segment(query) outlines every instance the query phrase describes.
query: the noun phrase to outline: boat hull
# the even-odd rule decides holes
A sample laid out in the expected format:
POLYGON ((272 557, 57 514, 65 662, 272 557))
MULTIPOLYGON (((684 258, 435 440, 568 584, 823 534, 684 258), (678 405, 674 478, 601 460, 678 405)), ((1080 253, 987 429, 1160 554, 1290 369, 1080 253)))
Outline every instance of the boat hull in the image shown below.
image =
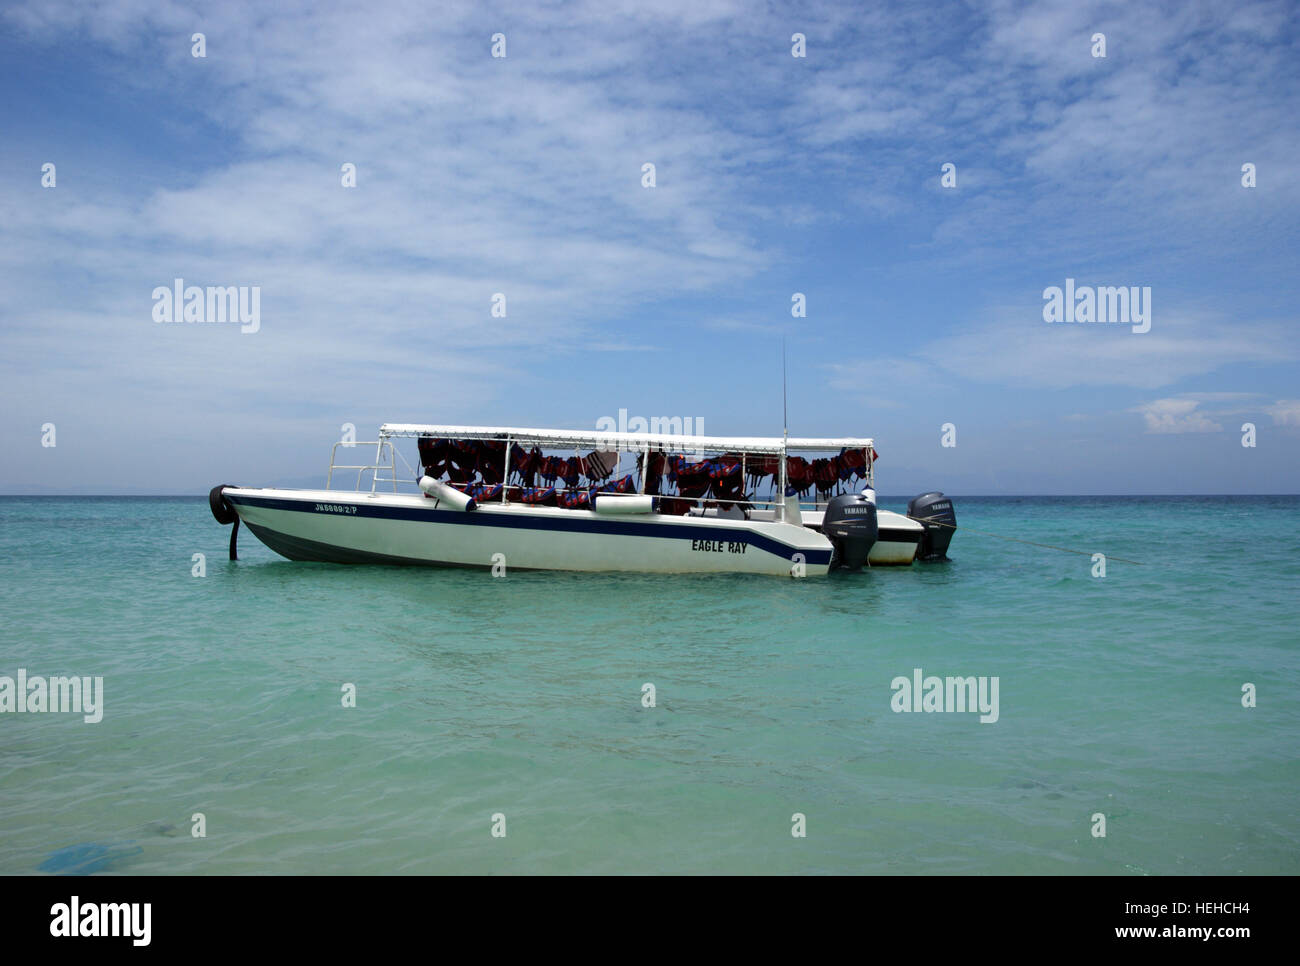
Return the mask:
POLYGON ((870 566, 910 566, 916 558, 924 532, 922 525, 913 520, 892 511, 880 510, 878 514, 878 539, 871 549, 869 560, 870 566))
MULTIPOLYGON (((916 521, 896 512, 881 509, 877 512, 878 536, 869 553, 868 562, 870 567, 893 566, 910 566, 916 559, 924 533, 924 527, 916 521)), ((824 514, 822 510, 804 510, 802 514, 803 526, 820 533, 824 514)))
POLYGON ((824 575, 829 569, 832 551, 829 540, 813 530, 781 522, 669 516, 653 514, 614 518, 589 511, 507 504, 482 504, 472 512, 450 509, 422 496, 226 487, 222 493, 244 523, 267 547, 289 559, 326 562, 536 570, 609 571, 676 573, 752 573, 788 576, 798 563, 806 576, 824 575))

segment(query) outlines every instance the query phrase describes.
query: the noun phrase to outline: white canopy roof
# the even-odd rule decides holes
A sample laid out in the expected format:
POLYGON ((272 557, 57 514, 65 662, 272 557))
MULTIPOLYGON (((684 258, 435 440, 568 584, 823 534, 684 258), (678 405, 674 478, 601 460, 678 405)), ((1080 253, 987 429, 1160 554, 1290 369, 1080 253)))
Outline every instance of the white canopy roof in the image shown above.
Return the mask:
POLYGON ((705 450, 723 452, 731 451, 777 455, 784 449, 790 451, 827 451, 845 448, 865 449, 874 445, 871 438, 790 438, 786 443, 779 437, 726 437, 584 430, 555 430, 531 428, 462 426, 385 423, 380 430, 382 436, 411 437, 427 436, 458 439, 503 439, 507 437, 520 444, 557 448, 571 446, 576 448, 640 450, 648 445, 651 449, 671 452, 705 450))

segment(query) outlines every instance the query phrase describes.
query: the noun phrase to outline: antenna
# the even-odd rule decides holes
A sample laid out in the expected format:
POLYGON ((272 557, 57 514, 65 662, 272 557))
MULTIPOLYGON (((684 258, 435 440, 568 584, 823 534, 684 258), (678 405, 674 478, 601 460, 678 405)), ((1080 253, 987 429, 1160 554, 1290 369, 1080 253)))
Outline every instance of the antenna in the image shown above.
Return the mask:
POLYGON ((779 514, 776 518, 783 522, 787 520, 786 490, 788 477, 787 473, 788 455, 788 418, 785 333, 782 334, 782 383, 783 405, 783 443, 779 463, 779 471, 775 482, 779 492, 774 493, 775 512, 779 514))
POLYGON ((788 416, 787 393, 786 355, 785 337, 783 333, 782 340, 782 367, 783 389, 783 438, 788 440, 788 416))

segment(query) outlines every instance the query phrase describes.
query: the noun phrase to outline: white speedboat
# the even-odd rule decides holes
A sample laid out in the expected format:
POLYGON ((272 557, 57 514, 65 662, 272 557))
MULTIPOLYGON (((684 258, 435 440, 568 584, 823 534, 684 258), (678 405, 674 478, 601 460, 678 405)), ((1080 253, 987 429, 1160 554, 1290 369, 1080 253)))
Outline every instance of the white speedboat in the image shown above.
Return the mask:
POLYGON ((336 443, 323 490, 216 486, 209 497, 217 522, 233 525, 229 554, 234 560, 240 521, 271 549, 291 560, 484 568, 499 573, 512 569, 686 573, 750 573, 795 576, 944 559, 956 522, 951 500, 936 492, 914 498, 905 515, 877 508, 874 485, 875 452, 871 438, 755 438, 487 427, 384 424, 376 441, 351 444, 375 455, 369 464, 339 464, 336 443), (334 489, 334 476, 341 470, 357 472, 354 490, 334 489), (418 464, 409 463, 397 443, 413 441, 418 464))

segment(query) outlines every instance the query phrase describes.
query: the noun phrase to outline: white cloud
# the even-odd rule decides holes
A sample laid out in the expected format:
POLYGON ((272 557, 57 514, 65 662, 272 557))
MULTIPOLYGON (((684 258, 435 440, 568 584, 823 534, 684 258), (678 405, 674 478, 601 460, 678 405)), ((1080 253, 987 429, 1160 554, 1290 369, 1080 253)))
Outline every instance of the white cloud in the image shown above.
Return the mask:
POLYGON ((1273 418, 1275 424, 1287 426, 1300 426, 1300 400, 1292 399, 1278 400, 1270 406, 1266 407, 1265 411, 1273 418))
POLYGON ((1038 313, 1042 305, 1000 311, 996 320, 929 343, 916 354, 938 366, 977 382, 1059 389, 1077 386, 1125 386, 1152 390, 1239 363, 1283 363, 1300 359, 1300 347, 1293 335, 1293 326, 1261 322, 1229 322, 1204 315, 1183 314, 1175 306, 1163 310, 1157 300, 1151 331, 1137 335, 1128 326, 1044 323, 1038 313))
MULTIPOLYGON (((1263 210, 1291 233, 1300 180, 1295 164, 1294 96, 1273 90, 1291 46, 1262 47, 1287 20, 1284 7, 1246 2, 1228 7, 1085 4, 872 8, 849 3, 808 10, 793 26, 786 11, 725 0, 603 0, 506 8, 483 2, 411 3, 228 3, 201 14, 165 0, 84 3, 35 0, 7 7, 4 24, 37 59, 45 49, 84 49, 86 73, 117 95, 105 101, 124 111, 163 88, 183 91, 173 115, 150 119, 138 151, 150 174, 104 160, 99 145, 67 123, 57 192, 34 192, 16 178, 0 178, 0 206, 12 244, 0 250, 0 368, 13 399, 57 400, 121 425, 152 425, 184 400, 208 399, 217 411, 301 413, 331 397, 403 406, 481 408, 518 387, 556 357, 647 348, 664 333, 636 313, 663 300, 708 301, 703 327, 762 338, 789 325, 788 303, 756 308, 740 299, 825 252, 785 250, 780 226, 847 221, 833 245, 864 241, 861 279, 824 275, 848 305, 914 254, 1005 269, 1020 257, 1088 250, 1120 262, 1162 258, 1218 229, 1246 249, 1280 233, 1234 229, 1263 210), (150 290, 181 275, 194 284, 261 284, 264 329, 255 337, 154 326, 148 319, 150 290), (1239 144, 1262 166, 1257 195, 1238 188, 1239 144), (206 149, 186 155, 175 132, 214 130, 206 149), (1086 55, 1095 24, 1108 33, 1110 58, 1099 63, 1086 55), (960 192, 939 194, 939 163, 958 163, 960 192), (499 290, 510 300, 507 320, 490 319, 487 299, 499 290), (792 30, 808 33, 809 59, 788 56, 792 30), (487 57, 489 35, 506 31, 510 57, 487 57), (189 57, 189 33, 208 33, 208 59, 189 57), (358 188, 339 187, 341 162, 358 164, 358 188), (639 187, 642 162, 658 164, 658 188, 639 187), (885 272, 871 274, 877 243, 885 272), (906 233, 881 225, 907 217, 906 233)), ((880 408, 910 410, 919 388, 976 382, 1042 389, 1115 385, 1154 390, 1234 364, 1293 363, 1300 353, 1291 320, 1222 311, 1157 291, 1153 331, 1043 325, 1034 302, 988 319, 955 317, 951 336, 845 324, 835 350, 872 359, 828 366, 829 385, 880 408)), ((1159 425, 1212 425, 1213 417, 1197 410, 1150 413, 1159 425)), ((1281 400, 1273 419, 1290 426, 1297 412, 1281 400)), ((7 156, 26 157, 35 146, 8 143, 7 156)))
POLYGON ((167 123, 215 125, 223 151, 176 160, 166 180, 111 177, 83 191, 81 171, 101 169, 92 143, 60 161, 60 187, 43 195, 8 177, 0 182, 6 229, 25 243, 0 252, 0 311, 19 323, 5 329, 1 368, 18 378, 41 368, 41 391, 71 401, 87 391, 95 366, 68 365, 69 354, 99 365, 101 381, 130 367, 138 383, 183 397, 227 351, 242 357, 222 379, 223 391, 251 398, 294 377, 297 398, 322 398, 349 384, 339 376, 382 368, 403 387, 431 372, 455 372, 455 381, 437 380, 481 401, 499 391, 511 348, 537 350, 530 363, 580 347, 596 351, 642 347, 653 332, 610 331, 609 322, 651 300, 737 285, 773 261, 746 229, 745 174, 734 159, 754 157, 754 139, 730 126, 728 114, 690 108, 690 80, 661 70, 655 52, 666 33, 701 29, 739 13, 734 2, 681 2, 649 12, 640 5, 576 4, 561 17, 525 8, 500 17, 474 3, 440 5, 435 22, 419 4, 378 5, 360 17, 354 4, 227 5, 200 18, 177 6, 152 3, 42 3, 13 6, 2 15, 38 49, 84 33, 94 40, 94 65, 141 92, 182 86, 189 111, 167 123), (244 342, 221 343, 226 333, 165 333, 149 320, 150 291, 177 276, 197 285, 261 285, 264 328, 244 342), (509 58, 493 61, 483 23, 498 18, 509 39, 509 58), (189 57, 189 33, 207 31, 207 60, 189 57), (508 318, 490 318, 488 301, 496 291, 508 296, 508 318), (345 160, 358 166, 358 187, 342 189, 339 168, 345 160), (658 162, 658 188, 641 188, 641 163, 658 162))
POLYGON ((942 376, 934 366, 917 359, 882 356, 883 357, 826 364, 821 367, 829 373, 825 384, 830 388, 855 398, 876 409, 901 409, 913 399, 919 388, 935 386, 942 381, 942 376))
POLYGON ((1164 398, 1141 404, 1133 410, 1143 416, 1147 432, 1155 434, 1206 433, 1222 431, 1222 427, 1198 410, 1199 403, 1195 399, 1177 398, 1164 398))

